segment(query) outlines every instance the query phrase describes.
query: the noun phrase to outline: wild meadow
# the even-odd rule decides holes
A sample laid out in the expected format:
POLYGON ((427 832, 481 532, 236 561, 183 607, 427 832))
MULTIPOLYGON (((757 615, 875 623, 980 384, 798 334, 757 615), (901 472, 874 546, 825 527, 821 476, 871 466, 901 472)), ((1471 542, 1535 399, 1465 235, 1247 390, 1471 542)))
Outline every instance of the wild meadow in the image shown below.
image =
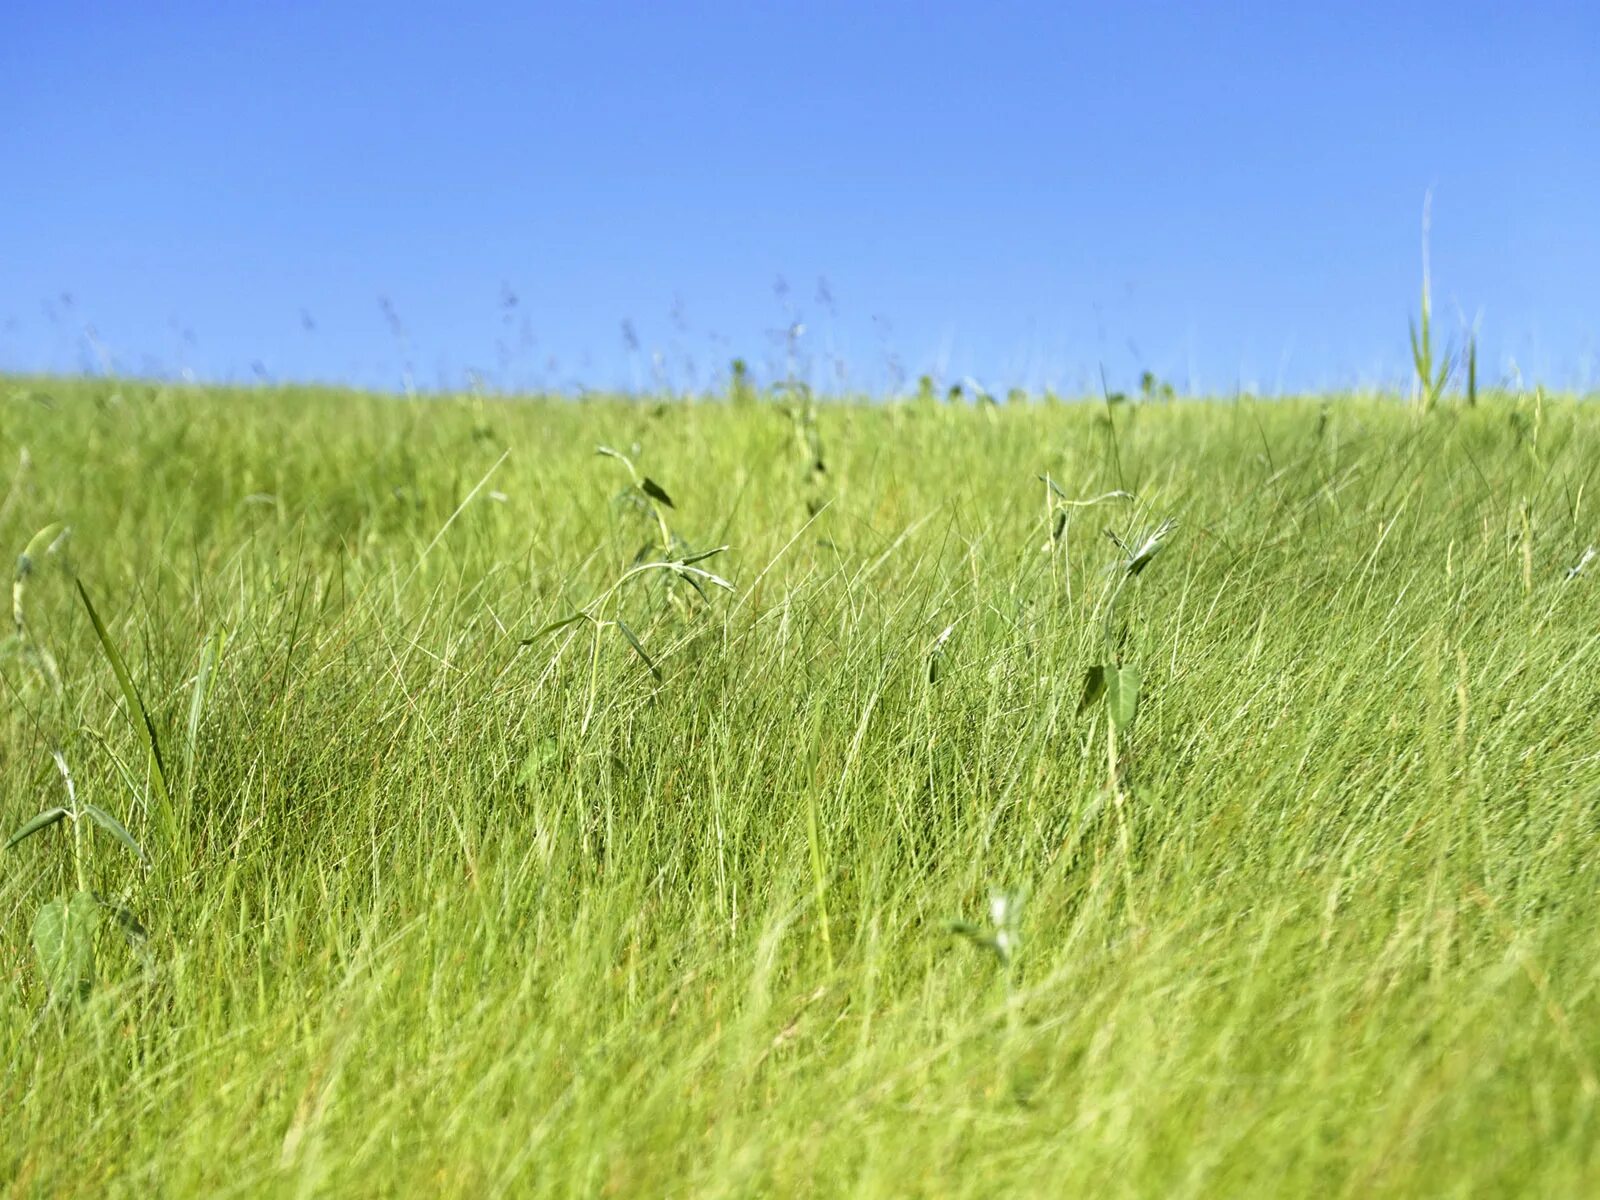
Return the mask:
POLYGON ((0 957, 0 1193, 18 1196, 889 1196, 1594 1195, 1600 1190, 1600 537, 1600 413, 1592 399, 1539 392, 1252 400, 1047 403, 829 402, 753 388, 699 400, 395 398, 330 391, 11 378, 0 387, 0 545, 16 563, 0 649, 0 838, 0 957))

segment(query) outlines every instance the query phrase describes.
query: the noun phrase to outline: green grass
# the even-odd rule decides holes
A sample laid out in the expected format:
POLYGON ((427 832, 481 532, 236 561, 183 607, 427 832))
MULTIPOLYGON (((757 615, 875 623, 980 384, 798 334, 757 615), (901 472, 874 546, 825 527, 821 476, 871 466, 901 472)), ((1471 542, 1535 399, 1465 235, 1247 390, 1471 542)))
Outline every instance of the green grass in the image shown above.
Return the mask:
POLYGON ((149 937, 131 949, 104 923, 91 998, 48 1006, 28 935, 38 907, 73 886, 65 821, 0 857, 0 1193, 18 1195, 898 1196, 1591 1195, 1600 1190, 1600 564, 1567 578, 1600 526, 1600 408, 1569 398, 1484 396, 1473 410, 1349 399, 1117 406, 987 407, 821 405, 807 436, 775 405, 442 401, 14 380, 0 388, 0 548, 12 556, 53 521, 71 529, 26 581, 27 634, 0 651, 0 837, 64 797, 51 749, 63 749, 82 799, 122 818, 150 866, 101 840, 87 860, 89 886, 137 912, 149 937), (1104 707, 1079 710, 1085 669, 1102 658, 1110 526, 1128 538, 1171 516, 1179 527, 1120 602, 1120 653, 1143 667, 1137 723, 1120 733, 1122 822, 1108 780, 1104 707), (608 604, 659 668, 659 682, 627 641, 582 621, 521 643, 603 594, 662 532, 600 443, 625 452, 672 500, 669 532, 736 588, 702 597, 664 570, 627 583, 608 604), (1012 964, 950 931, 953 921, 986 927, 991 889, 1026 892, 1012 964), (165 779, 78 595, 74 574, 90 596, 160 738, 165 779), (1139 499, 1076 509, 1052 552, 1043 473, 1074 498, 1125 488, 1139 499))

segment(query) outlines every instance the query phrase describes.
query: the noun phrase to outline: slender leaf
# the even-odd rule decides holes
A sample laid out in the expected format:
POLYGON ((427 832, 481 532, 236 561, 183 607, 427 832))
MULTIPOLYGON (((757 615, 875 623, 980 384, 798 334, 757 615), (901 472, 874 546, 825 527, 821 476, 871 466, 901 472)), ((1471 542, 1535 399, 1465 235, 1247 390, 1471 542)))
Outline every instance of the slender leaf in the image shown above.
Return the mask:
POLYGON ((110 813, 96 805, 84 803, 81 811, 86 814, 98 825, 105 830, 138 858, 142 863, 147 861, 142 849, 122 823, 110 813))
POLYGON ((14 833, 2 849, 10 849, 34 834, 59 822, 68 816, 68 809, 61 807, 56 807, 41 812, 27 822, 14 833))
POLYGON ((525 646, 530 645, 546 635, 588 618, 589 614, 580 611, 541 627, 528 637, 520 640, 519 644, 525 646))
POLYGON ((199 726, 208 697, 211 684, 211 677, 225 645, 226 633, 219 628, 206 642, 203 647, 197 672, 191 693, 184 752, 184 767, 185 777, 192 787, 193 765, 199 726))
POLYGON ((708 559, 727 550, 727 544, 712 549, 699 552, 679 559, 679 565, 686 566, 708 559))
POLYGON ((695 567, 684 567, 678 570, 679 575, 686 575, 692 574, 716 586, 728 591, 734 591, 734 585, 726 579, 711 572, 695 567))
POLYGON ((620 619, 614 622, 619 630, 632 647, 638 654, 658 682, 662 679, 662 674, 646 651, 638 638, 630 628, 620 619))
POLYGON ((166 803, 169 794, 166 784, 165 766, 154 724, 120 654, 117 650, 104 623, 95 608, 81 580, 75 580, 79 592, 105 654, 111 665, 129 708, 130 722, 136 716, 141 719, 134 724, 143 734, 154 770, 154 775, 161 801, 166 803))

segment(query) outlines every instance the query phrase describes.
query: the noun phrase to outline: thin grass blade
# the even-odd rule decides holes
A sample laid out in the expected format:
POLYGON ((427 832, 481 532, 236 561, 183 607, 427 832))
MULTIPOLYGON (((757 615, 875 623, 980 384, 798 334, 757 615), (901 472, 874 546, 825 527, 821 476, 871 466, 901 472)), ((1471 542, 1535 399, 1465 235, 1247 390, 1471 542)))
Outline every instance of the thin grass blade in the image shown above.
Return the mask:
POLYGON ((142 734, 154 769, 153 774, 162 803, 167 802, 169 796, 164 762, 156 729, 139 692, 103 621, 94 606, 81 580, 74 580, 104 652, 112 668, 129 709, 130 720, 142 734))
POLYGON ((662 674, 643 646, 639 639, 626 623, 616 619, 615 624, 624 637, 640 657, 658 682, 662 680, 662 674))
POLYGON ((184 778, 192 781, 194 759, 200 723, 210 690, 212 673, 221 656, 226 640, 225 631, 218 629, 207 641, 203 648, 190 700, 184 751, 184 778))
POLYGON ((541 627, 528 637, 520 640, 519 645, 525 646, 530 645, 549 634, 588 618, 588 614, 584 612, 579 612, 547 624, 541 627))

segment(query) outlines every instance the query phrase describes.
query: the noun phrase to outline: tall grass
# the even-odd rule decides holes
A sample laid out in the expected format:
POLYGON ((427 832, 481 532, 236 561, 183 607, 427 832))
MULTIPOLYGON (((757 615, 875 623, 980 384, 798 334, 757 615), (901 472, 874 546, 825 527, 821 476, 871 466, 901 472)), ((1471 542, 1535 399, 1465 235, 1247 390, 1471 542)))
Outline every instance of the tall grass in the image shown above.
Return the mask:
POLYGON ((1326 398, 1276 403, 1027 407, 815 406, 801 432, 827 449, 826 476, 796 468, 796 418, 770 403, 418 403, 312 391, 248 392, 29 382, 0 392, 0 544, 18 550, 56 521, 73 536, 28 575, 26 638, 0 652, 0 823, 8 832, 60 795, 59 748, 83 801, 120 814, 149 861, 82 858, 86 889, 117 896, 144 920, 140 950, 105 936, 88 1000, 49 1008, 28 936, 34 912, 73 883, 50 827, 0 858, 0 1187, 24 1195, 1576 1195, 1599 1191, 1600 602, 1592 568, 1600 418, 1572 398, 1540 396, 1535 428, 1500 396, 1417 420, 1400 405, 1326 398), (724 552, 712 565, 736 590, 689 604, 666 568, 611 590, 639 549, 641 522, 597 443, 671 485, 671 534, 724 552), (1108 635, 1104 603, 1120 561, 1099 527, 1136 539, 1128 512, 1180 520, 1108 635), (1108 705, 1080 706, 1087 667, 1137 663, 1138 724, 1106 760, 1108 705), (1132 496, 1095 507, 1039 510, 1039 475, 1070 497, 1132 496), (650 658, 598 639, 599 622, 623 623, 650 658), (532 636, 605 595, 592 620, 532 636))

